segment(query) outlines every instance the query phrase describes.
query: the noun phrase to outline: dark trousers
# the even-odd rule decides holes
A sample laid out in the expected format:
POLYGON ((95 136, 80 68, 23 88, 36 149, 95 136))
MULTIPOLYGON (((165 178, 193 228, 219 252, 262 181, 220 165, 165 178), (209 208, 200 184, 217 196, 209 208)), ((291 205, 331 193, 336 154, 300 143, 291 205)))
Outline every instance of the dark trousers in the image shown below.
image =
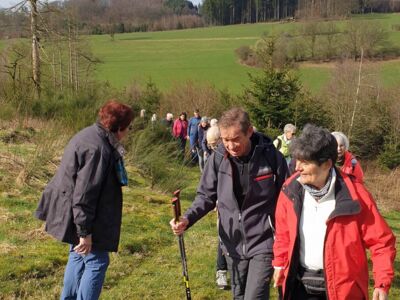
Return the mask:
POLYGON ((228 270, 227 263, 226 259, 221 248, 220 242, 219 244, 218 242, 217 255, 217 262, 216 267, 217 271, 220 270, 228 270))
POLYGON ((186 139, 185 138, 180 136, 179 138, 178 136, 179 148, 181 152, 182 158, 184 158, 185 154, 186 139))
POLYGON ((268 300, 269 298, 270 283, 273 272, 272 262, 273 254, 260 254, 248 259, 237 259, 226 256, 226 258, 231 279, 231 287, 234 300, 268 300))
POLYGON ((294 295, 294 298, 292 299, 301 300, 325 300, 328 298, 324 295, 314 295, 307 293, 303 284, 299 281, 298 282, 297 287, 293 295, 294 295))

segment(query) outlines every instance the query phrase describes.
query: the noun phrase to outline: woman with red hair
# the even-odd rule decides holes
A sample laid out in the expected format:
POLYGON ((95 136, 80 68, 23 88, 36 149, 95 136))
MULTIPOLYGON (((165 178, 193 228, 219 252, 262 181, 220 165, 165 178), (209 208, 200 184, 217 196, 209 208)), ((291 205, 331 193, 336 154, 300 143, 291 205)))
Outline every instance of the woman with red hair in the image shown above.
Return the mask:
POLYGON ((41 198, 36 214, 38 218, 46 222, 46 231, 60 241, 70 244, 69 257, 64 276, 64 284, 61 299, 81 299, 90 300, 99 298, 109 261, 109 252, 116 252, 118 248, 122 214, 122 186, 127 185, 127 174, 124 167, 123 156, 125 151, 120 142, 128 133, 133 117, 133 112, 130 107, 115 100, 110 100, 100 108, 97 122, 77 133, 70 141, 66 148, 60 165, 55 175, 46 187, 41 198))

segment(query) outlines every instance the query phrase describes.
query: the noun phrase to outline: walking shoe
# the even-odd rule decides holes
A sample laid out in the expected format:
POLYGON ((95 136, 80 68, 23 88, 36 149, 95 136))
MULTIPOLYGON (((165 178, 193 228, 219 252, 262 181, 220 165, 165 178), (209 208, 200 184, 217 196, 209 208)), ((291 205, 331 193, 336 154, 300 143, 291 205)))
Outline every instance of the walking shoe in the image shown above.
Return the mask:
POLYGON ((216 283, 219 289, 224 289, 228 288, 227 275, 227 271, 225 270, 218 270, 216 273, 216 283))

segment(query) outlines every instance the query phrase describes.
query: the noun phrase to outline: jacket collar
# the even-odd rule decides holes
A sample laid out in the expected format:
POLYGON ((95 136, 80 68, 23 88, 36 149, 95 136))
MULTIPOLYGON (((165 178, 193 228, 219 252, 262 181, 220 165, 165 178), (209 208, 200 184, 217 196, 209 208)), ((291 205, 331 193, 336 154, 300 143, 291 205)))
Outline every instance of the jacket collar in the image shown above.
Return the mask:
MULTIPOLYGON (((335 200, 336 202, 334 211, 332 212, 327 221, 340 216, 346 216, 353 215, 357 214, 361 212, 361 206, 358 200, 358 197, 350 178, 346 175, 342 173, 335 167, 336 174, 335 191, 335 200)), ((300 216, 304 198, 304 189, 297 179, 301 176, 297 172, 289 178, 282 188, 282 192, 287 196, 289 200, 293 202, 294 208, 297 215, 300 216)))
POLYGON ((97 130, 102 137, 105 138, 121 157, 123 157, 124 156, 126 151, 115 135, 106 128, 99 122, 96 122, 95 125, 97 129, 97 130))

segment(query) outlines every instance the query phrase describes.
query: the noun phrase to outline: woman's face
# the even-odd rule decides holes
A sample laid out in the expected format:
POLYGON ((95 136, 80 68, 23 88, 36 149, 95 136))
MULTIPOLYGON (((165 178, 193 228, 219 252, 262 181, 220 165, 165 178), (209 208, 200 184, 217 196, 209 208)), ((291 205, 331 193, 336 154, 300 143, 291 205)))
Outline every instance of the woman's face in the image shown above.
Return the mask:
POLYGON ((131 129, 132 131, 132 125, 129 125, 129 126, 122 130, 120 129, 116 132, 116 136, 119 141, 123 140, 128 134, 131 129))
POLYGON ((337 139, 338 149, 337 147, 338 154, 338 158, 340 159, 344 156, 346 149, 344 142, 339 138, 339 140, 337 137, 336 141, 337 139))
POLYGON ((285 135, 287 139, 287 140, 291 140, 295 135, 295 132, 291 131, 287 131, 285 134, 285 135))
POLYGON ((182 121, 185 120, 185 115, 181 114, 183 115, 180 115, 180 118, 182 121))
POLYGON ((319 165, 315 161, 311 161, 296 159, 296 171, 299 171, 300 173, 299 181, 303 184, 311 185, 319 189, 320 189, 325 185, 328 178, 330 168, 331 168, 332 164, 331 159, 319 165))

